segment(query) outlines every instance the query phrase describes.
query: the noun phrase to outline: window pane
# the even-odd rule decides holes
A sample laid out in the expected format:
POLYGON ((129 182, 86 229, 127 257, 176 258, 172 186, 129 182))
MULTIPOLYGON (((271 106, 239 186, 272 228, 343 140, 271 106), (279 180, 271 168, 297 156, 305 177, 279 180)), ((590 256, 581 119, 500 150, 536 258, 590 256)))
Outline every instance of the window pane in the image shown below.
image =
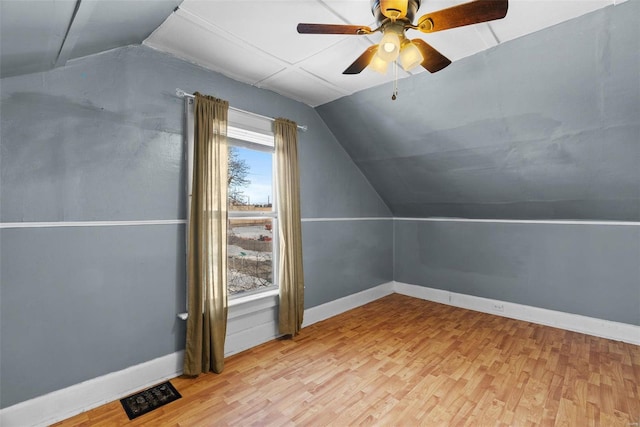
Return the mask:
POLYGON ((273 222, 271 218, 249 219, 229 219, 228 236, 228 291, 230 295, 251 291, 260 290, 273 286, 273 265, 272 261, 273 247, 273 222))
POLYGON ((273 153, 255 150, 243 147, 230 146, 229 151, 229 168, 228 193, 230 210, 245 210, 247 206, 257 206, 270 207, 273 202, 272 180, 273 176, 272 171, 272 165, 273 153))

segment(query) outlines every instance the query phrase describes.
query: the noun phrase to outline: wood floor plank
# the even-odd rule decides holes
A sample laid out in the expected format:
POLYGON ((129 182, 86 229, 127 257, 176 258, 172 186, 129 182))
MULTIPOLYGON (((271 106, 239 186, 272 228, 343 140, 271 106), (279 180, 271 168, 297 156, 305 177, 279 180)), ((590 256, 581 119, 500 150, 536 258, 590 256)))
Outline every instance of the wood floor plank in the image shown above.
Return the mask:
POLYGON ((207 426, 267 425, 282 426, 413 425, 436 426, 628 426, 640 422, 640 347, 622 343, 394 294, 306 328, 294 340, 276 340, 228 358, 222 374, 206 374, 196 378, 178 377, 171 381, 184 397, 130 422, 118 402, 113 402, 64 421, 56 426, 112 426, 116 425, 207 426))

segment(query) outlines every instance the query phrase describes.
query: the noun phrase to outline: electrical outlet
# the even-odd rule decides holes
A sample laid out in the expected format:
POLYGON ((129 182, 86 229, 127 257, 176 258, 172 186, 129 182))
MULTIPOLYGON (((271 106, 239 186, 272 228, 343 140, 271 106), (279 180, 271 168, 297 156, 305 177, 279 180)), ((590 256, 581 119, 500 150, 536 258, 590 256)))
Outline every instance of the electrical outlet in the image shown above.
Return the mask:
POLYGON ((503 312, 504 312, 504 304, 500 303, 493 303, 492 307, 494 311, 503 312))

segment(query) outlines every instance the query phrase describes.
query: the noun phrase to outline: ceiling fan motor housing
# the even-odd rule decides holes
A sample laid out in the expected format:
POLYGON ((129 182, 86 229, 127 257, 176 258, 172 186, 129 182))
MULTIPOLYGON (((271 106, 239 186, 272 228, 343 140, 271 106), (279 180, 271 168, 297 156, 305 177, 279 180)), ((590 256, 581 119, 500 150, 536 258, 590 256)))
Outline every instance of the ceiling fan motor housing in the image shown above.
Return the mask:
POLYGON ((420 6, 420 0, 398 0, 394 1, 376 0, 371 0, 371 10, 378 24, 381 25, 384 20, 388 19, 399 11, 403 10, 406 2, 406 15, 401 19, 409 21, 410 24, 413 20, 420 6), (388 11, 382 11, 381 6, 385 6, 388 11))

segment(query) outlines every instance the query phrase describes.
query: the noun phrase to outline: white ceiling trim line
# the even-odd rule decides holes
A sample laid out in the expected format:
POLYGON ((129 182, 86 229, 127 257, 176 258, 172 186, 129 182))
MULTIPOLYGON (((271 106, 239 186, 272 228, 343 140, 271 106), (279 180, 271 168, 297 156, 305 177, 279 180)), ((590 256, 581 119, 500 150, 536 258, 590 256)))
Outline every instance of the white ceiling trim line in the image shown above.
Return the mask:
POLYGON ((529 224, 542 224, 565 225, 594 225, 617 226, 640 226, 640 222, 630 221, 616 221, 594 220, 534 220, 502 219, 478 219, 458 218, 438 217, 422 218, 400 217, 394 217, 393 220, 404 221, 416 221, 439 222, 463 222, 486 223, 506 223, 529 224))
POLYGON ((97 227, 120 226, 131 226, 154 225, 175 225, 186 224, 187 220, 175 219, 173 220, 134 220, 112 221, 69 221, 47 222, 10 222, 0 223, 0 229, 36 228, 78 227, 97 227))
POLYGON ((326 218, 302 218, 300 222, 326 222, 349 221, 366 221, 387 220, 393 220, 393 217, 340 217, 332 218, 328 217, 326 218))

